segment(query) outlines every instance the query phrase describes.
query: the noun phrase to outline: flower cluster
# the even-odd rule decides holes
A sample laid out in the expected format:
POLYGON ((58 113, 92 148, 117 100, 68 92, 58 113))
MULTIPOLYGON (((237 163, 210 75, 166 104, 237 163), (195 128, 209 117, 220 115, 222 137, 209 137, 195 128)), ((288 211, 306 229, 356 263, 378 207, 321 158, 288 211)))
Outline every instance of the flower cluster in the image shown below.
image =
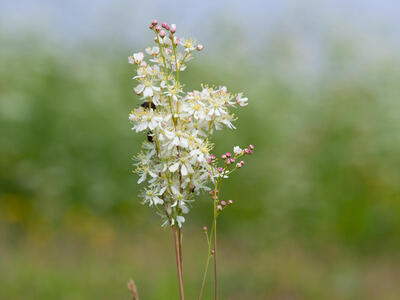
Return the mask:
POLYGON ((216 178, 228 176, 232 170, 243 166, 243 161, 237 162, 238 158, 253 151, 253 145, 243 150, 238 147, 233 148, 234 155, 227 153, 223 155, 224 167, 217 167, 216 158, 211 152, 214 146, 209 140, 210 135, 216 130, 227 128, 234 129, 235 116, 230 110, 235 107, 247 105, 247 98, 243 97, 242 93, 236 94, 229 93, 226 87, 212 87, 204 85, 198 90, 185 93, 179 79, 179 74, 186 69, 187 62, 193 59, 195 51, 201 51, 204 47, 192 39, 181 38, 176 35, 176 25, 160 24, 154 19, 149 27, 154 33, 155 45, 147 48, 142 52, 136 53, 129 57, 128 62, 136 66, 136 73, 133 78, 139 82, 133 91, 141 98, 141 104, 129 114, 129 119, 133 125, 132 129, 138 132, 144 132, 147 136, 147 140, 143 143, 141 152, 136 156, 135 171, 139 176, 138 184, 146 181, 147 185, 143 192, 144 203, 156 208, 159 214, 164 220, 164 225, 177 226, 181 227, 185 220, 184 215, 188 212, 195 195, 199 194, 202 190, 210 191, 210 185, 216 183, 216 178))

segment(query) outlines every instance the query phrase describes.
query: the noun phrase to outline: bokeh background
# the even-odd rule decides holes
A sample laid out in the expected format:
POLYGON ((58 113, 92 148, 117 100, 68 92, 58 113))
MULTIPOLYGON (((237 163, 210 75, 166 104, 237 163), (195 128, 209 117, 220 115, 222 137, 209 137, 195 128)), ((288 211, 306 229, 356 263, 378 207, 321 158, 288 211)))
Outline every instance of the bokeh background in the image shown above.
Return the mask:
MULTIPOLYGON (((177 299, 178 293, 171 231, 160 228, 160 221, 153 211, 141 205, 131 159, 144 137, 130 131, 128 112, 139 103, 133 92, 133 67, 127 63, 127 56, 152 44, 152 33, 146 28, 152 18, 177 24, 179 35, 197 37, 205 46, 182 76, 187 89, 198 89, 201 83, 225 85, 233 92, 243 91, 250 99, 250 105, 238 113, 237 131, 225 131, 216 135, 216 153, 229 150, 231 146, 255 144, 256 153, 225 187, 223 197, 236 203, 221 217, 219 227, 219 250, 221 299, 274 299, 278 300, 329 299, 400 299, 400 93, 400 5, 398 1, 132 1, 125 0, 69 1, 6 1, 0 1, 0 299, 51 299, 70 300, 131 299, 125 284, 131 278, 135 278, 141 299, 177 299)), ((210 223, 211 201, 204 195, 194 205, 184 229, 184 274, 187 299, 196 299, 206 254, 206 243, 201 227, 210 223)), ((212 299, 212 287, 208 281, 204 299, 212 299)))

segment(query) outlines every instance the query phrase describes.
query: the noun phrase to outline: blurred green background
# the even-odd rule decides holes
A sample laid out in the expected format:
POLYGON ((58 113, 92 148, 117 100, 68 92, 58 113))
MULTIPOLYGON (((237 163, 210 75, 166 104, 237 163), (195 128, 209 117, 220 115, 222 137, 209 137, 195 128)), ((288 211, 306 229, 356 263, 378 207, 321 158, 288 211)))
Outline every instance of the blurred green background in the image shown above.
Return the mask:
MULTIPOLYGON (((133 70, 126 57, 152 43, 147 24, 153 17, 176 23, 183 34, 198 33, 206 47, 189 66, 182 79, 188 89, 199 89, 201 83, 225 85, 233 92, 243 91, 249 98, 250 105, 238 113, 237 130, 219 132, 214 136, 217 154, 231 150, 231 146, 254 144, 257 151, 224 187, 223 197, 236 203, 219 219, 219 255, 221 299, 386 299, 400 299, 400 98, 400 26, 385 13, 400 8, 394 1, 380 8, 356 1, 315 11, 312 1, 302 6, 252 2, 249 9, 238 2, 206 2, 193 7, 194 13, 175 3, 169 6, 158 1, 138 4, 127 1, 71 2, 63 5, 43 1, 2 4, 0 31, 0 299, 131 299, 125 283, 131 278, 135 278, 141 299, 178 299, 178 292, 171 231, 160 228, 160 221, 153 211, 140 204, 136 175, 132 174, 132 158, 145 136, 131 132, 127 115, 139 102, 133 91, 133 70)), ((211 201, 204 194, 194 205, 184 229, 184 277, 187 299, 196 299, 206 255, 206 243, 201 227, 210 223, 211 201)), ((212 299, 211 279, 207 284, 204 299, 212 299)))

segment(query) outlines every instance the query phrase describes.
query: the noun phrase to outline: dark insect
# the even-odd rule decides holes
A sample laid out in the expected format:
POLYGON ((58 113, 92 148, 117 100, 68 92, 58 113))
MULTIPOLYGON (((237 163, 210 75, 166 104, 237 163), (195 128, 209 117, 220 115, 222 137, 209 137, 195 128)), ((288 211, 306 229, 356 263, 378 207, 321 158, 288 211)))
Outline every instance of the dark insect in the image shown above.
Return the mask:
POLYGON ((150 108, 150 107, 154 110, 156 109, 156 105, 152 102, 151 102, 145 101, 147 102, 143 102, 140 106, 146 109, 146 108, 150 108))
POLYGON ((193 185, 191 185, 190 188, 191 193, 194 193, 195 191, 195 186, 193 185))
POLYGON ((150 129, 147 133, 147 140, 152 143, 153 143, 153 139, 152 132, 150 129))
MULTIPOLYGON (((140 106, 146 109, 150 108, 150 107, 154 110, 156 109, 156 105, 152 102, 145 101, 147 102, 143 102, 140 106)), ((150 129, 147 133, 147 140, 152 143, 154 142, 152 135, 152 131, 150 129)))

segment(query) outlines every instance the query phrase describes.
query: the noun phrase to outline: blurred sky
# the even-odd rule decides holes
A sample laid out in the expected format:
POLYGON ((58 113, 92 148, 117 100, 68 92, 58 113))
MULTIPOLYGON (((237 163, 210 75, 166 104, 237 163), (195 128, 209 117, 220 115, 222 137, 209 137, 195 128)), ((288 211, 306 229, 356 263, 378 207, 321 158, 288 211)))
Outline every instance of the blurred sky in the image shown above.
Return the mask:
POLYGON ((282 1, 275 0, 269 1, 256 1, 252 0, 242 1, 231 0, 197 1, 164 1, 160 0, 148 1, 118 0, 90 0, 86 1, 78 0, 59 1, 53 0, 0 0, 0 32, 16 36, 20 33, 29 33, 48 36, 61 41, 67 40, 70 44, 81 43, 82 39, 87 41, 112 40, 124 43, 129 43, 136 39, 143 39, 143 26, 148 24, 151 19, 155 18, 177 24, 181 34, 186 36, 189 32, 200 40, 209 40, 213 37, 219 39, 218 26, 233 26, 252 41, 280 27, 295 26, 300 23, 304 25, 302 30, 321 30, 319 27, 332 28, 339 27, 341 31, 349 30, 370 33, 390 40, 396 44, 400 44, 400 0, 358 0, 296 1, 292 0, 282 1))

